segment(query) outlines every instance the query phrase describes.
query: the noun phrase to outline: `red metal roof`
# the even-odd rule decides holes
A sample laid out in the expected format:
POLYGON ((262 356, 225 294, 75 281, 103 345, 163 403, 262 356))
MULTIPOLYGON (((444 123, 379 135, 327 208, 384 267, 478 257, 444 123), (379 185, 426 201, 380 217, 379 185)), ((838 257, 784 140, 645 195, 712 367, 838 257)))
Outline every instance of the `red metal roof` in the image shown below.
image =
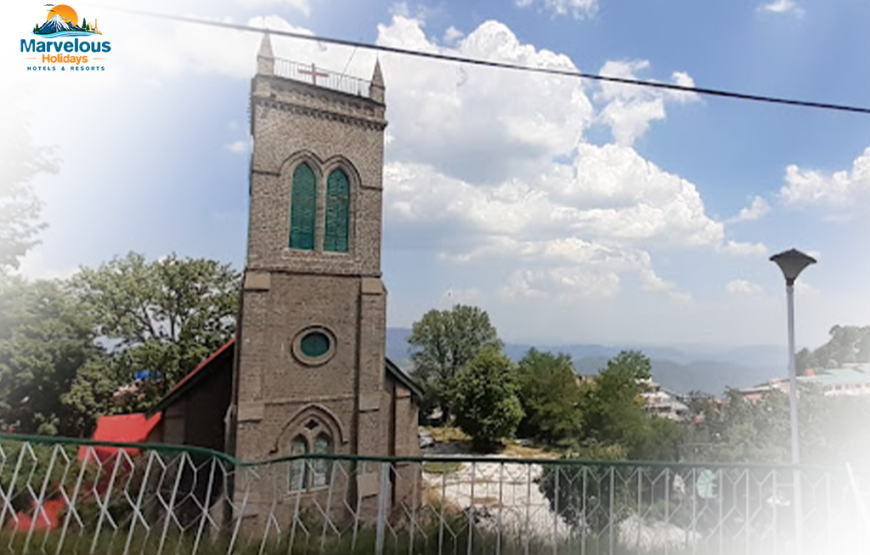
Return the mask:
MULTIPOLYGON (((100 417, 92 439, 96 441, 131 443, 143 443, 151 431, 160 421, 163 413, 157 413, 149 418, 145 413, 135 413, 100 417)), ((118 449, 114 447, 104 446, 95 446, 94 451, 99 460, 104 461, 109 459, 117 453, 118 449)), ((87 455, 88 447, 82 446, 79 450, 79 458, 83 460, 87 455)), ((134 455, 139 451, 135 449, 127 449, 128 454, 134 455)))

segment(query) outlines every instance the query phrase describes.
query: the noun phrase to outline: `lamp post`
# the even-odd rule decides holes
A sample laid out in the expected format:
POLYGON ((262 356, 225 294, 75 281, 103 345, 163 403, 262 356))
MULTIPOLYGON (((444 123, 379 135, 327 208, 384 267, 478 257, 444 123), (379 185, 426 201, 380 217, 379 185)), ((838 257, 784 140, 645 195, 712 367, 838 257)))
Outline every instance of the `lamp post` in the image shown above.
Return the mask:
MULTIPOLYGON (((816 263, 815 259, 795 249, 792 249, 772 256, 770 260, 778 265, 782 272, 786 282, 788 317, 789 383, 791 435, 792 465, 800 465, 800 456, 797 405, 797 393, 794 318, 794 283, 798 276, 807 266, 816 263)), ((799 552, 802 552, 802 528, 801 524, 802 512, 800 478, 799 472, 795 466, 793 474, 795 522, 795 536, 799 552)))

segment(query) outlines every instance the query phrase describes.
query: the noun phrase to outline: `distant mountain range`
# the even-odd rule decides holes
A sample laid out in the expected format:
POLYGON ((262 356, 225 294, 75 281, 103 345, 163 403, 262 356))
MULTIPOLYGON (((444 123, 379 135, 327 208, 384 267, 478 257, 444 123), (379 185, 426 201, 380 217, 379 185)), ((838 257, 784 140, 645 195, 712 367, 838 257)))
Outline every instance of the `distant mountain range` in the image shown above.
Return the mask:
POLYGON ((74 24, 69 23, 62 19, 59 15, 55 15, 38 29, 41 34, 51 34, 64 31, 85 31, 82 28, 74 24))
MULTIPOLYGON (((565 353, 571 355, 577 374, 594 374, 606 366, 607 361, 621 351, 631 349, 640 350, 651 359, 654 379, 667 389, 682 393, 697 390, 720 395, 728 388, 746 388, 787 374, 787 355, 784 348, 776 346, 752 346, 731 348, 708 346, 659 346, 625 345, 609 346, 589 344, 569 344, 553 346, 536 345, 537 350, 565 353)), ((386 350, 389 358, 407 370, 411 369, 408 340, 411 330, 403 328, 388 328, 386 350)), ((514 361, 521 359, 532 345, 507 343, 503 351, 514 361)))

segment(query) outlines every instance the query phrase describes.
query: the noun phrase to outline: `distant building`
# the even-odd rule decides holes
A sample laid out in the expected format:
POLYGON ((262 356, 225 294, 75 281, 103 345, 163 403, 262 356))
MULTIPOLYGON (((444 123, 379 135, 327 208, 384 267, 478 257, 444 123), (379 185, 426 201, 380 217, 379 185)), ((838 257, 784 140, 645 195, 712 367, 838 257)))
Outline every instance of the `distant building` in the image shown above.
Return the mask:
MULTIPOLYGON (((845 367, 830 369, 807 370, 805 375, 797 377, 798 386, 812 386, 818 388, 826 396, 870 396, 870 365, 852 365, 845 367)), ((784 378, 777 378, 750 388, 739 390, 746 400, 754 402, 759 400, 767 393, 774 390, 788 394, 790 386, 789 380, 784 378)))
POLYGON ((645 409, 647 412, 660 417, 676 421, 683 421, 688 417, 689 407, 678 399, 677 394, 667 391, 661 387, 661 385, 651 379, 641 380, 644 390, 641 394, 645 409))

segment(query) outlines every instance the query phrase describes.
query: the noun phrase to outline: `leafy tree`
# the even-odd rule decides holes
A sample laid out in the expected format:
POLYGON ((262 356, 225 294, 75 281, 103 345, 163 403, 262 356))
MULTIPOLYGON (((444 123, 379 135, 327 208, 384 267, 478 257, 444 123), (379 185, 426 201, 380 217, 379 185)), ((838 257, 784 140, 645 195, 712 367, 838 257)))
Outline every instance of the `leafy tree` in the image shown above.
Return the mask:
POLYGON ((624 351, 608 362, 606 367, 583 392, 580 405, 583 422, 582 444, 620 445, 624 447, 629 458, 635 460, 677 460, 679 453, 679 446, 682 440, 682 431, 677 423, 648 414, 644 408, 641 394, 644 389, 643 381, 651 378, 651 361, 639 351, 624 351))
MULTIPOLYGON (((778 390, 770 391, 756 401, 747 401, 738 390, 727 391, 720 418, 703 423, 708 441, 700 450, 697 457, 707 461, 753 463, 788 463, 791 459, 791 430, 788 395, 778 390)), ((799 437, 802 462, 808 464, 839 465, 848 462, 858 465, 870 465, 870 436, 865 425, 870 415, 870 405, 865 398, 826 396, 816 388, 803 386, 800 391, 798 407, 799 437)))
MULTIPOLYGON (((3 174, 0 180, 0 273, 17 268, 21 257, 38 242, 36 236, 46 226, 38 221, 42 205, 33 190, 32 181, 40 172, 55 173, 58 168, 58 161, 54 149, 34 146, 21 116, 13 114, 0 127, 0 165, 3 169, 3 174)), ((8 92, 0 89, 0 94, 8 92)))
POLYGON ((409 344, 416 348, 412 355, 415 375, 424 387, 426 394, 421 411, 421 416, 425 417, 434 407, 441 408, 443 421, 449 421, 451 410, 449 394, 455 374, 486 348, 491 347, 500 349, 502 345, 487 313, 478 307, 456 305, 450 310, 431 310, 424 315, 421 320, 413 324, 409 344))
POLYGON ((581 393, 570 355, 541 352, 532 347, 518 364, 517 374, 519 391, 518 395, 525 414, 518 431, 522 436, 538 438, 551 443, 555 443, 578 434, 581 424, 581 414, 579 409, 581 393))
POLYGON ((834 368, 851 363, 870 363, 870 326, 843 326, 835 325, 829 332, 830 338, 828 342, 813 351, 805 348, 797 353, 796 360, 798 371, 803 372, 808 369, 834 368))
MULTIPOLYGON (((106 356, 92 359, 80 366, 66 392, 61 395, 60 400, 70 413, 70 427, 83 436, 90 437, 95 429, 97 420, 101 416, 129 412, 133 412, 147 408, 148 402, 142 402, 123 404, 116 400, 115 395, 119 388, 131 383, 129 368, 125 368, 116 357, 106 356)), ((152 403, 156 396, 149 399, 152 403)))
POLYGON ((127 369, 127 380, 131 379, 133 372, 148 369, 163 379, 150 382, 151 391, 147 400, 152 403, 202 360, 228 340, 235 331, 238 290, 240 277, 229 265, 206 259, 179 258, 174 254, 150 263, 140 254, 130 253, 124 258, 116 258, 96 269, 84 268, 73 279, 74 290, 88 308, 97 325, 98 334, 113 347, 113 363, 127 369))
POLYGON ((587 527, 599 533, 630 513, 626 508, 635 505, 637 495, 649 500, 662 498, 666 483, 646 483, 639 492, 634 477, 635 467, 608 466, 607 462, 627 459, 666 461, 678 459, 683 433, 678 423, 646 413, 641 396, 645 380, 651 379, 651 363, 647 357, 636 351, 624 351, 612 359, 590 384, 583 386, 580 403, 582 428, 578 444, 563 458, 602 462, 602 464, 578 463, 545 466, 538 481, 538 488, 548 501, 550 508, 570 527, 581 529, 587 527))
POLYGON ((141 255, 131 254, 122 260, 117 258, 95 270, 84 268, 68 282, 48 281, 29 282, 0 274, 0 426, 25 432, 54 433, 77 436, 90 434, 98 416, 123 411, 143 410, 150 407, 178 380, 234 333, 239 276, 226 265, 204 259, 180 259, 174 255, 149 263, 141 255), (160 379, 134 381, 134 372, 147 369, 160 379), (118 388, 130 386, 131 395, 117 399, 118 388))
POLYGON ((648 358, 635 351, 623 351, 616 357, 608 361, 606 367, 596 377, 592 385, 585 389, 581 405, 587 437, 603 443, 624 443, 630 439, 648 416, 643 409, 640 395, 643 390, 642 380, 651 379, 651 364, 648 358))
POLYGON ((495 349, 491 347, 484 350, 456 374, 453 389, 453 398, 457 424, 469 436, 478 448, 490 447, 504 439, 512 437, 523 415, 522 407, 516 395, 516 378, 514 369, 510 360, 495 349))
POLYGON ((0 331, 0 420, 4 428, 32 433, 78 435, 75 410, 61 402, 61 397, 70 387, 82 366, 97 363, 104 353, 95 343, 95 326, 87 313, 61 282, 43 281, 28 283, 19 279, 6 278, 0 281, 0 311, 3 315, 0 331))

